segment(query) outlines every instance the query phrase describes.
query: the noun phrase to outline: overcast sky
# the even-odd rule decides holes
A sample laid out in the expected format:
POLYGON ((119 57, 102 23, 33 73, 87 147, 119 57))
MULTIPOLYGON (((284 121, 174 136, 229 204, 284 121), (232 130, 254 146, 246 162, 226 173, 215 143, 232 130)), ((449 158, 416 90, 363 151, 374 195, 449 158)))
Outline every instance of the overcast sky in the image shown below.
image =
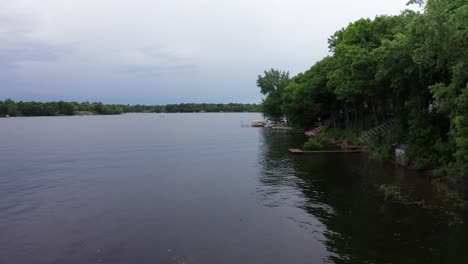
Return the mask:
POLYGON ((328 54, 327 39, 337 30, 362 17, 372 18, 382 14, 398 14, 405 9, 407 0, 174 0, 0 0, 0 99, 48 101, 55 100, 100 101, 107 103, 130 103, 159 104, 189 102, 259 102, 262 98, 256 85, 256 77, 266 69, 275 68, 289 71, 293 75, 303 71, 328 54))

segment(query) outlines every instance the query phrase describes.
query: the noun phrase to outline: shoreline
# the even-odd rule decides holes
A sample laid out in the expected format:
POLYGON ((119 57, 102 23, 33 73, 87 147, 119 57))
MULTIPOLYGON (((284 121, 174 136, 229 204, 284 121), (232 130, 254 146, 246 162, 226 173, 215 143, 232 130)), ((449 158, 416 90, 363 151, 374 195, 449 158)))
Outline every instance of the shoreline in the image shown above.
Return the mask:
POLYGON ((239 114, 243 113, 248 114, 262 114, 259 112, 237 112, 235 111, 231 112, 227 112, 223 111, 225 112, 129 112, 121 113, 109 114, 89 113, 83 114, 63 115, 31 115, 9 116, 0 116, 0 119, 19 118, 40 117, 63 117, 84 116, 116 116, 128 114, 236 114, 234 113, 239 114))

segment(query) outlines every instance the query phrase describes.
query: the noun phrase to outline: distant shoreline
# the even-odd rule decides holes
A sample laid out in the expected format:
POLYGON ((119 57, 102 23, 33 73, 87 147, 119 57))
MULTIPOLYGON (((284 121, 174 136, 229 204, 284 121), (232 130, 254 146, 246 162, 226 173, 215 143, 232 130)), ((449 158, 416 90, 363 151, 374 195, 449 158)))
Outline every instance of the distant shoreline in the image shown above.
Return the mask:
POLYGON ((248 113, 253 114, 257 113, 258 114, 263 114, 260 112, 238 112, 235 111, 231 112, 129 112, 117 114, 104 114, 90 113, 82 114, 76 113, 72 115, 46 115, 24 116, 0 116, 0 119, 19 118, 43 117, 63 117, 84 116, 118 116, 128 114, 233 114, 248 113))
POLYGON ((228 113, 238 113, 247 112, 254 113, 261 112, 260 104, 241 104, 237 103, 219 104, 209 104, 205 103, 195 104, 190 103, 184 104, 150 105, 144 105, 104 104, 100 102, 66 102, 62 101, 46 102, 16 102, 10 99, 4 101, 0 101, 0 117, 17 117, 40 116, 72 116, 77 115, 81 116, 86 115, 117 115, 127 113, 217 113, 223 112, 228 113))

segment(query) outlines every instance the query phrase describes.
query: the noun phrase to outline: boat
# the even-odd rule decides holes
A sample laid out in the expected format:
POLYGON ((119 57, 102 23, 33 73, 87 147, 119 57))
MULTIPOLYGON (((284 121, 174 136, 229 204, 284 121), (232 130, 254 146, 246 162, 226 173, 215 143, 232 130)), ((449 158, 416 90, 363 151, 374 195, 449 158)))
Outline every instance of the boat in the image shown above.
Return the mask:
POLYGON ((265 127, 267 127, 271 128, 275 127, 276 124, 277 123, 270 120, 266 123, 265 127))
POLYGON ((267 126, 268 120, 253 120, 251 124, 253 128, 254 127, 265 127, 266 124, 267 126))

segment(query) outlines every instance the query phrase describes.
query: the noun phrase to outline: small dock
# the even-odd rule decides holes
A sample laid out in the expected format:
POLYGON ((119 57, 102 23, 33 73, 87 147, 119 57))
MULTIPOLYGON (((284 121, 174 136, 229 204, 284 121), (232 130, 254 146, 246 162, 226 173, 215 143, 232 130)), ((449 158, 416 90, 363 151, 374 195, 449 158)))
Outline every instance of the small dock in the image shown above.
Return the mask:
POLYGON ((303 154, 304 152, 302 150, 298 149, 289 149, 289 152, 293 154, 303 154))
POLYGON ((363 152, 360 150, 325 150, 309 151, 305 151, 298 149, 289 149, 289 152, 293 154, 305 154, 322 153, 358 153, 363 152))

